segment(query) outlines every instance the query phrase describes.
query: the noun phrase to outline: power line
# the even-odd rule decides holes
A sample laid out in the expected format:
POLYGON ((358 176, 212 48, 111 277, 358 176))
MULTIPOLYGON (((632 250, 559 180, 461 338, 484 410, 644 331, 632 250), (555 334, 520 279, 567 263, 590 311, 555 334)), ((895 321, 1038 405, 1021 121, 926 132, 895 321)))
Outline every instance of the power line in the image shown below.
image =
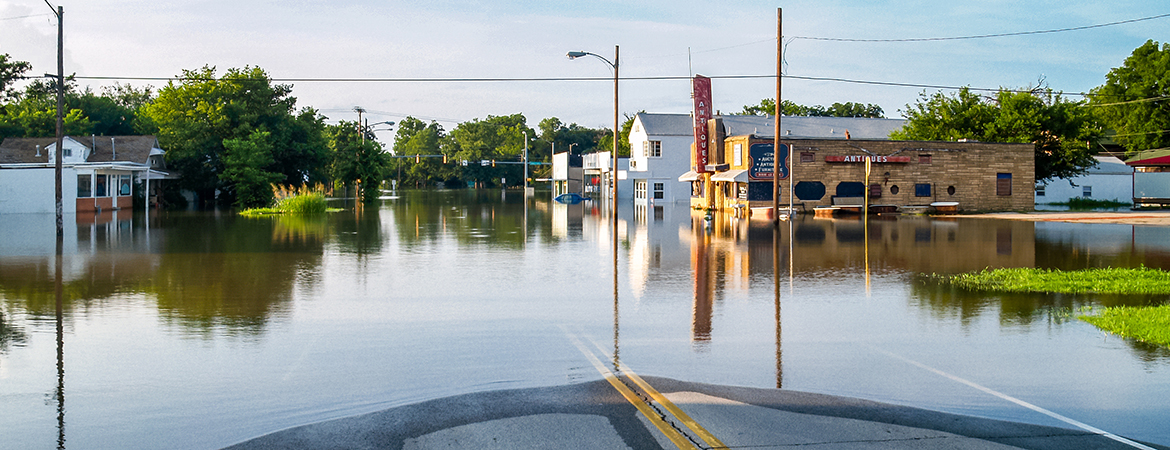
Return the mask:
POLYGON ((2 18, 0 18, 0 21, 17 20, 21 19, 38 17, 49 16, 56 16, 53 14, 46 13, 44 14, 37 14, 21 16, 2 18))
POLYGON ((1138 22, 1170 17, 1170 14, 1152 16, 1107 23, 1075 27, 1045 30, 990 34, 966 36, 948 37, 918 38, 884 39, 867 39, 795 36, 791 37, 795 39, 843 42, 915 42, 981 39, 1003 37, 1044 34, 1084 30, 1138 22))

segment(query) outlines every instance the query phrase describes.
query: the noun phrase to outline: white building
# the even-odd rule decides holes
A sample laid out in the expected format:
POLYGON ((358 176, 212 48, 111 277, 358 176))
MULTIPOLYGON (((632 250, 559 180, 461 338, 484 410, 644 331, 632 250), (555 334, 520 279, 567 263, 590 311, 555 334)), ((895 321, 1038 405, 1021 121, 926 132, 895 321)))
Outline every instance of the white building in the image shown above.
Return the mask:
POLYGON ((1064 203, 1074 198, 1080 198, 1116 201, 1124 203, 1131 203, 1133 198, 1134 169, 1115 157, 1109 156, 1094 156, 1098 163, 1088 170, 1086 174, 1068 179, 1058 179, 1049 181, 1046 185, 1040 185, 1036 187, 1035 201, 1037 205, 1052 203, 1064 203))
MULTIPOLYGON (((132 207, 136 183, 149 193, 150 204, 155 204, 160 179, 172 178, 165 171, 164 152, 159 148, 155 136, 73 137, 66 136, 63 141, 62 164, 62 203, 64 213, 106 211, 132 207)), ((0 213, 55 213, 55 168, 56 138, 6 138, 0 145, 0 213)))
MULTIPOLYGON (((693 121, 690 114, 665 113, 639 113, 635 118, 629 137, 632 151, 627 178, 632 180, 635 205, 645 205, 659 203, 689 202, 691 195, 691 184, 693 169, 690 165, 691 146, 694 142, 693 121)), ((906 121, 898 119, 784 116, 781 120, 782 133, 786 136, 806 138, 871 139, 888 139, 889 133, 902 127, 906 121)), ((774 116, 725 115, 716 117, 722 119, 728 136, 753 134, 760 137, 773 137, 775 133, 774 116)), ((619 190, 619 197, 626 198, 619 190)))

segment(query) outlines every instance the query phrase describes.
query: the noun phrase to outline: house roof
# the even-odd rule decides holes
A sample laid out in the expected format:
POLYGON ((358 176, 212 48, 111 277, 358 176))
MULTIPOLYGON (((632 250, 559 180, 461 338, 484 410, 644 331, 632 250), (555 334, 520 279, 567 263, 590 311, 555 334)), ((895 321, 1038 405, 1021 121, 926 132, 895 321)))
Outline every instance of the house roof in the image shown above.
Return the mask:
MULTIPOLYGON (((848 130, 851 139, 869 139, 886 140, 891 132, 901 128, 906 122, 901 119, 886 119, 829 117, 782 116, 781 121, 782 132, 785 138, 798 138, 845 139, 848 130)), ((647 134, 653 136, 687 136, 693 134, 691 114, 665 113, 639 113, 638 116, 647 134)), ((775 137, 774 116, 723 115, 715 117, 722 119, 729 136, 752 134, 761 137, 775 137)))
MULTIPOLYGON (((67 137, 91 150, 87 162, 120 162, 147 163, 153 149, 157 148, 157 138, 152 135, 133 136, 67 137)), ((0 164, 37 163, 50 163, 47 148, 57 142, 55 136, 46 138, 5 138, 0 144, 0 164), (38 144, 41 148, 39 157, 37 149, 38 144)))
POLYGON ((1157 151, 1142 152, 1125 162, 1128 166, 1166 166, 1170 165, 1170 149, 1155 150, 1157 151))
POLYGON ((1134 172, 1133 168, 1127 165, 1118 158, 1111 156, 1095 156, 1097 164, 1088 170, 1086 174, 1115 175, 1130 175, 1134 172))
POLYGON ((5 138, 0 144, 0 164, 43 163, 49 163, 49 153, 44 149, 50 145, 55 144, 57 138, 5 138), (40 152, 40 156, 37 156, 37 146, 41 147, 40 152))

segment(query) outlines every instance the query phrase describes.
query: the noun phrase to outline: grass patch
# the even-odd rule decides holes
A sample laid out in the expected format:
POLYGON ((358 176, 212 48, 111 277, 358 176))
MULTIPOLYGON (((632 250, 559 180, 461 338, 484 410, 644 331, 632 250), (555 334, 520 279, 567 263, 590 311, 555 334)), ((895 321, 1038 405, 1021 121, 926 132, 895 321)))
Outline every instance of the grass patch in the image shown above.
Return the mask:
POLYGON ((1028 293, 1101 294, 1134 294, 1157 295, 1170 294, 1170 272, 1149 268, 1105 268, 1070 271, 1050 270, 1027 268, 1005 268, 955 275, 930 275, 931 279, 967 290, 995 292, 1028 293))
POLYGON ((1079 318, 1104 330, 1117 335, 1156 345, 1170 346, 1170 305, 1139 307, 1122 306, 1106 308, 1097 315, 1092 316, 1086 315, 1079 316, 1079 318))
POLYGON ((340 211, 340 209, 331 209, 327 207, 323 186, 319 185, 311 187, 307 186, 297 187, 288 187, 272 185, 275 201, 274 206, 266 208, 252 208, 239 212, 245 216, 258 216, 282 214, 320 214, 328 212, 340 211))
POLYGON ((1072 210, 1114 209, 1131 206, 1131 204, 1122 202, 1116 199, 1110 200, 1103 200, 1081 197, 1075 197, 1066 202, 1058 202, 1048 203, 1049 205, 1060 206, 1065 206, 1072 210))

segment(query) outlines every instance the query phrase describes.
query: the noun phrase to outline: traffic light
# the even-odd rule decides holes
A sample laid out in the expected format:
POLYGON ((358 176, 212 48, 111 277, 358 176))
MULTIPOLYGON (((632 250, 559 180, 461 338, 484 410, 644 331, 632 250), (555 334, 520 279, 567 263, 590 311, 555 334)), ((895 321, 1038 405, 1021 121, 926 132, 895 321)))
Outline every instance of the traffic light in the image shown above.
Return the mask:
POLYGON ((448 156, 445 154, 444 153, 442 157, 443 159, 443 163, 444 165, 447 164, 448 160, 448 156))
POLYGON ((496 162, 497 161, 493 160, 491 161, 491 165, 493 168, 496 167, 496 162))
POLYGON ((420 156, 416 154, 416 163, 420 163, 421 162, 421 158, 420 156))

